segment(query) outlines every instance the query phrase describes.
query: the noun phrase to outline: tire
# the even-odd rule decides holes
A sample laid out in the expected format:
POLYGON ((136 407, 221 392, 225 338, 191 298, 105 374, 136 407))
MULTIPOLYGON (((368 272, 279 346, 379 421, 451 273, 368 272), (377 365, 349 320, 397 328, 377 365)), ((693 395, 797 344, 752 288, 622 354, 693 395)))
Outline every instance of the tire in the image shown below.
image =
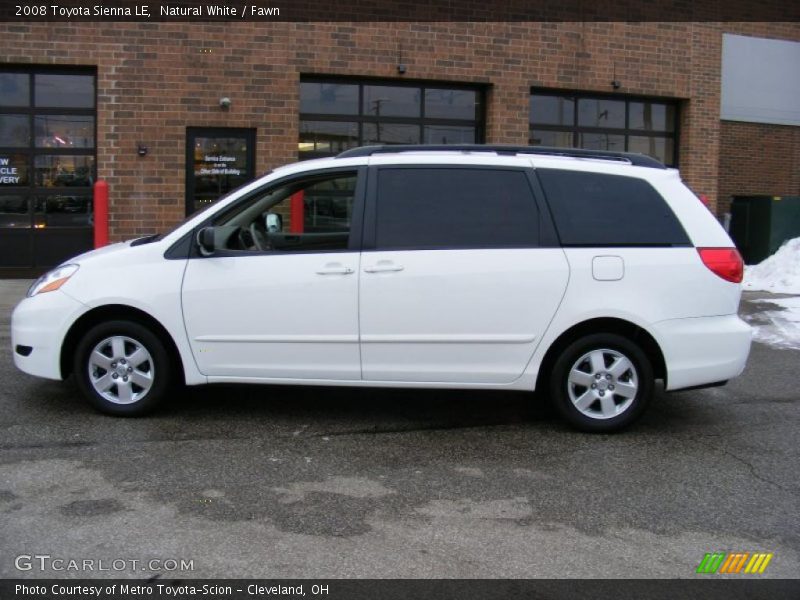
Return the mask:
POLYGON ((135 322, 123 320, 116 320, 99 324, 90 329, 81 339, 76 348, 73 371, 77 385, 83 394, 96 409, 109 415, 130 417, 143 415, 151 411, 164 400, 172 384, 172 373, 170 357, 163 341, 147 327, 135 322))
POLYGON ((637 344, 620 335, 599 333, 583 337, 570 344, 555 361, 550 383, 551 399, 562 416, 575 428, 582 431, 605 433, 618 431, 628 426, 640 417, 652 398, 654 387, 653 369, 650 360, 637 344))

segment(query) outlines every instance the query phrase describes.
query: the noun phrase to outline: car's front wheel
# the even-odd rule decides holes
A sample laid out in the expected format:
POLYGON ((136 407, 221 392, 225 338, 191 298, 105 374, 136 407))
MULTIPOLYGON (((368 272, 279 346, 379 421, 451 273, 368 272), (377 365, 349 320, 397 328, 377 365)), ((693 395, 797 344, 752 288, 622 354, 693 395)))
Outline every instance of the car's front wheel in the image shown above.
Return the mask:
POLYGON ((169 355, 165 346, 159 337, 146 327, 133 321, 117 320, 99 324, 90 329, 79 342, 75 354, 73 371, 78 386, 93 406, 104 413, 120 416, 139 416, 150 411, 163 400, 170 386, 171 374, 169 355))
POLYGON ((550 385, 551 398, 559 411, 571 425, 583 431, 608 432, 619 430, 629 425, 641 415, 652 397, 654 388, 653 369, 650 361, 641 348, 629 339, 619 335, 602 333, 585 336, 571 343, 561 354, 555 362, 550 385))

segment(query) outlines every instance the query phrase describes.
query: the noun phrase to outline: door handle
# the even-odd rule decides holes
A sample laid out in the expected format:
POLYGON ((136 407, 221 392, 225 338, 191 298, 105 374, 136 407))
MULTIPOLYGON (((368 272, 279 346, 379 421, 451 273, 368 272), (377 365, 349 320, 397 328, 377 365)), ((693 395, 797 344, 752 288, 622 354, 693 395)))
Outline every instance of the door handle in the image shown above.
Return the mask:
POLYGON ((340 265, 327 265, 321 269, 320 269, 315 272, 320 275, 348 275, 354 273, 354 269, 340 265))
POLYGON ((389 261, 379 261, 376 265, 368 266, 363 269, 367 273, 395 272, 403 271, 404 269, 403 265, 398 265, 389 261))

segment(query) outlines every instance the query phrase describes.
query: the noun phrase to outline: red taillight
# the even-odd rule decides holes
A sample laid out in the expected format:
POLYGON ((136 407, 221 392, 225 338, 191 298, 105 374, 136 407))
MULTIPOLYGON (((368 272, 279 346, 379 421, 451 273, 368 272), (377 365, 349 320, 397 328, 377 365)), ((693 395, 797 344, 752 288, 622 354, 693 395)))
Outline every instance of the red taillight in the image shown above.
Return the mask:
POLYGON ((698 252, 703 263, 713 272, 720 277, 728 281, 735 283, 740 283, 743 278, 743 261, 738 251, 734 248, 697 248, 698 252))

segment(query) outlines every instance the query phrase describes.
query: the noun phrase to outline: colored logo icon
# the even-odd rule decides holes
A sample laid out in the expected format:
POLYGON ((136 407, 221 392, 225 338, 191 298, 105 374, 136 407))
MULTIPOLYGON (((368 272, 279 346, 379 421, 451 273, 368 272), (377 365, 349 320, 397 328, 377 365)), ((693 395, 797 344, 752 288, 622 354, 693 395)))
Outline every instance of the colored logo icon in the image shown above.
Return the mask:
POLYGON ((729 553, 721 552, 714 553, 706 553, 696 570, 697 574, 763 574, 774 555, 773 553, 760 553, 738 552, 729 553))

